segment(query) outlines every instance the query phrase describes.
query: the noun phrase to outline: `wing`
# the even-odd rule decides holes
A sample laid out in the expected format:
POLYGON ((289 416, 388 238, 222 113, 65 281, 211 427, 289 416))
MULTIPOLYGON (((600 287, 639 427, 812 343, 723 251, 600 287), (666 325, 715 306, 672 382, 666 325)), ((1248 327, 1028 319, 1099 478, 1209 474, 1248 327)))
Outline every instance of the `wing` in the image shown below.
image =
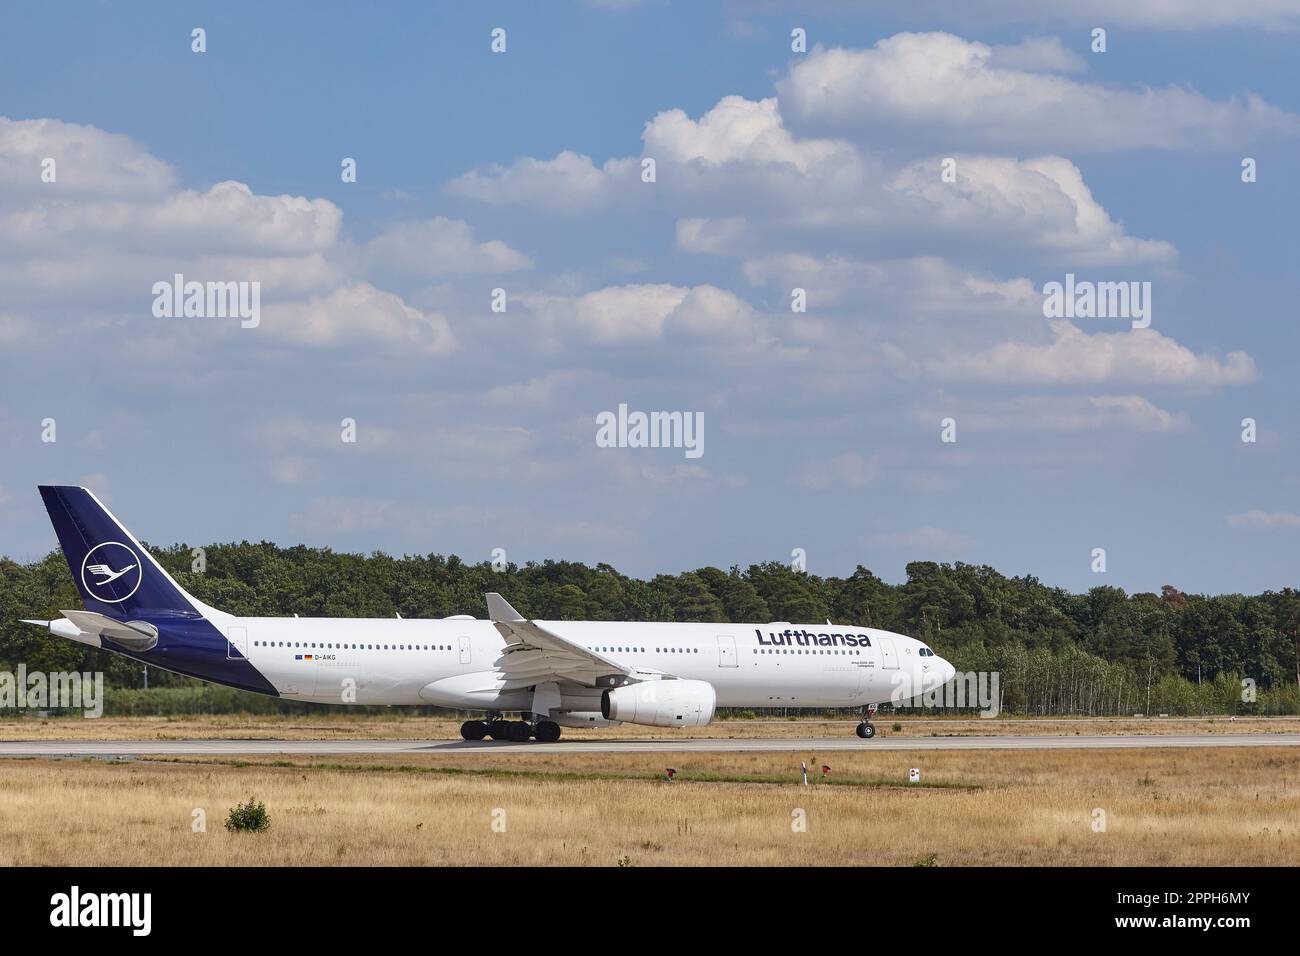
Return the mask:
POLYGON ((101 564, 87 566, 87 570, 94 574, 108 576, 112 574, 111 570, 108 566, 101 564))
POLYGON ((569 681, 592 687, 624 683, 628 680, 644 679, 653 673, 636 668, 598 654, 524 618, 499 593, 491 592, 486 595, 489 618, 507 642, 502 655, 494 664, 507 679, 507 688, 522 687, 550 681, 569 681))

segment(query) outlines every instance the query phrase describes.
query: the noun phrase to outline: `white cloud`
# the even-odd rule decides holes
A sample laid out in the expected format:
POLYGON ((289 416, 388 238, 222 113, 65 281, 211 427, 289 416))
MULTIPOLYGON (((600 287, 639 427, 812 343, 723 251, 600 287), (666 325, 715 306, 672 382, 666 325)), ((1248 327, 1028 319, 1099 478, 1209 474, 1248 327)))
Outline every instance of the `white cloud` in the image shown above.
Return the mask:
POLYGON ((1162 408, 1143 396, 1132 394, 1077 396, 1032 395, 1007 399, 995 398, 966 399, 941 406, 934 403, 917 415, 918 420, 929 425, 950 414, 954 415, 962 429, 980 431, 1065 431, 1122 430, 1156 434, 1184 432, 1191 428, 1187 414, 1162 408))
MULTIPOLYGON (((1072 388, 1154 387, 1211 388, 1247 385, 1258 379, 1255 363, 1248 354, 1236 350, 1223 357, 1194 351, 1154 329, 1084 330, 1068 321, 1043 318, 1043 296, 1026 277, 1007 279, 969 271, 936 257, 868 261, 788 253, 745 260, 741 273, 753 284, 775 289, 804 288, 817 324, 779 326, 789 341, 801 335, 824 350, 825 370, 876 368, 913 380, 934 380, 953 385, 1072 388)), ((1075 396, 1067 406, 1004 409, 1010 417, 1068 428, 1092 427, 1091 423, 1165 431, 1187 427, 1186 417, 1160 408, 1136 395, 1075 396)))
POLYGON ((1028 278, 1004 280, 969 272, 937 257, 925 256, 903 259, 862 261, 840 256, 819 257, 797 253, 785 253, 745 260, 741 272, 752 284, 805 288, 813 305, 819 309, 840 304, 856 308, 875 307, 885 301, 901 304, 910 312, 987 313, 1014 311, 1028 314, 1041 311, 1042 297, 1028 278))
POLYGON ((752 307, 731 292, 711 285, 701 285, 691 289, 678 306, 667 318, 665 324, 669 331, 678 331, 696 338, 719 338, 735 341, 755 333, 758 327, 758 319, 752 307))
POLYGON ((915 163, 902 170, 890 184, 895 194, 913 207, 913 220, 940 225, 974 239, 992 234, 1015 235, 1051 249, 1079 266, 1112 263, 1169 263, 1176 259, 1176 250, 1166 242, 1133 238, 1098 204, 1083 180, 1081 171, 1068 160, 1055 155, 1028 160, 978 156, 957 156, 957 182, 945 183, 940 180, 938 159, 915 163))
POLYGON ((1300 530, 1300 514, 1286 511, 1268 512, 1258 509, 1252 509, 1245 512, 1228 515, 1226 519, 1229 527, 1240 529, 1279 529, 1292 531, 1300 530))
POLYGON ((137 236, 141 230, 175 250, 178 244, 185 248, 201 248, 206 252, 234 252, 241 255, 272 254, 303 254, 327 249, 337 241, 342 219, 342 212, 328 200, 283 195, 269 196, 255 194, 246 184, 231 181, 219 183, 202 193, 187 190, 167 196, 161 203, 140 210, 138 215, 125 214, 110 224, 107 232, 128 231, 137 236))
POLYGON ((845 143, 818 139, 797 139, 784 127, 775 97, 754 101, 733 95, 723 98, 697 121, 690 119, 682 109, 672 109, 659 113, 647 124, 643 136, 645 154, 658 160, 679 164, 698 163, 708 168, 737 163, 789 165, 806 174, 828 160, 844 153, 848 148, 845 143))
POLYGON ((1027 38, 1017 44, 991 46, 990 65, 999 69, 1022 70, 1045 72, 1077 73, 1086 70, 1086 61, 1079 54, 1065 48, 1058 36, 1027 38))
POLYGON ((37 324, 25 316, 4 313, 0 313, 0 345, 11 347, 36 338, 37 332, 37 324))
POLYGON ((26 197, 27 203, 0 216, 0 242, 33 247, 62 247, 71 242, 81 247, 97 241, 108 242, 115 251, 146 251, 174 258, 187 253, 257 255, 302 255, 327 249, 337 241, 343 213, 327 200, 288 196, 255 195, 246 184, 222 181, 202 193, 188 190, 142 199, 64 197, 54 186, 48 194, 26 197))
POLYGON ((923 363, 929 371, 946 379, 993 383, 1015 383, 1023 385, 1091 385, 1115 383, 1156 386, 1213 387, 1250 384, 1258 378, 1254 361, 1245 352, 1232 351, 1222 360, 1209 354, 1198 354, 1151 329, 1132 329, 1119 332, 1087 333, 1065 320, 1050 321, 1052 341, 1045 343, 1007 341, 975 354, 950 354, 923 363))
POLYGON ((389 349, 409 350, 430 355, 442 355, 455 348, 456 342, 445 317, 436 311, 425 312, 407 305, 399 296, 376 288, 366 282, 351 282, 325 295, 312 297, 305 302, 295 302, 263 307, 263 315, 258 331, 295 344, 318 347, 379 345, 389 349))
POLYGON ((604 207, 611 199, 617 182, 638 182, 636 162, 629 160, 610 160, 597 169, 590 157, 565 150, 549 161, 526 157, 518 159, 509 166, 494 164, 467 172, 446 185, 447 190, 454 195, 496 205, 521 204, 561 213, 585 213, 604 207))
POLYGON ((276 483, 286 485, 294 485, 301 484, 308 476, 312 469, 310 463, 304 458, 300 456, 273 457, 268 463, 268 470, 272 478, 276 483))
POLYGON ((667 465, 659 464, 640 455, 612 449, 603 449, 593 463, 607 468, 614 478, 639 491, 647 493, 663 492, 671 494, 693 492, 706 494, 746 487, 749 479, 742 475, 727 473, 720 474, 698 463, 679 462, 667 465))
POLYGON ((380 497, 335 495, 315 498, 302 510, 290 516, 290 526, 300 533, 329 540, 334 535, 371 533, 387 531, 426 532, 453 526, 478 526, 497 515, 492 509, 479 506, 456 506, 444 507, 397 501, 380 497))
POLYGON ((443 218, 394 224, 362 247, 343 238, 343 212, 326 198, 258 194, 243 182, 225 181, 202 190, 180 188, 170 167, 127 137, 52 120, 14 122, 0 117, 0 171, 13 176, 0 179, 0 280, 8 306, 0 316, 0 344, 31 343, 35 333, 30 315, 41 313, 40 339, 64 347, 64 337, 108 334, 110 349, 134 339, 129 357, 134 361, 179 367, 187 356, 201 355, 200 341, 248 344, 271 340, 312 347, 443 355, 457 345, 448 320, 438 308, 419 308, 376 284, 384 277, 513 272, 533 267, 529 257, 498 240, 479 240, 467 222, 443 218), (179 274, 191 281, 256 282, 261 286, 262 323, 257 334, 228 335, 232 323, 164 321, 153 317, 154 284, 179 274), (59 160, 57 183, 39 183, 39 161, 48 154, 59 160))
POLYGON ((1057 155, 1028 160, 958 155, 958 182, 946 183, 940 179, 939 156, 902 165, 862 151, 847 141, 799 138, 785 127, 775 98, 753 101, 729 95, 695 121, 680 110, 663 111, 646 124, 644 152, 658 160, 657 182, 648 186, 627 169, 637 167, 637 159, 611 160, 599 169, 585 157, 564 153, 554 161, 520 160, 510 166, 468 173, 448 185, 454 193, 497 204, 516 203, 540 210, 594 213, 608 208, 645 213, 645 203, 677 215, 676 244, 685 252, 748 255, 797 242, 810 235, 850 244, 896 244, 898 238, 952 244, 955 239, 977 256, 1007 245, 1021 253, 1081 265, 1118 262, 1169 263, 1177 256, 1166 242, 1130 238, 1094 199, 1077 166, 1057 155))
POLYGON ((569 463, 543 460, 541 435, 531 430, 514 425, 461 421, 451 424, 427 418, 403 422, 377 421, 359 413, 354 444, 341 443, 338 420, 314 420, 286 414, 258 425, 250 437, 268 454, 268 467, 274 469, 282 459, 305 458, 301 468, 309 469, 311 460, 358 454, 386 460, 403 469, 417 468, 426 473, 462 480, 514 480, 525 482, 552 473, 569 463))
POLYGON ((583 340, 599 345, 619 345, 654 342, 670 335, 682 335, 699 339, 727 339, 733 342, 738 338, 754 338, 760 336, 762 321, 753 309, 733 293, 708 285, 691 288, 661 284, 633 284, 606 287, 577 296, 523 296, 523 304, 541 320, 551 335, 580 334, 583 340))
POLYGON ((530 258, 499 240, 476 242, 471 226, 465 221, 436 217, 428 221, 398 223, 390 226, 363 247, 362 253, 367 266, 371 271, 430 276, 456 274, 509 272, 531 269, 534 265, 530 258))
POLYGON ((7 193, 29 194, 38 193, 44 196, 101 196, 138 197, 157 196, 173 188, 176 176, 170 165, 153 156, 127 136, 109 133, 94 127, 63 122, 56 119, 15 120, 0 116, 0 179, 7 193), (42 182, 42 163, 47 157, 55 161, 56 183, 42 182))
POLYGON ((596 343, 601 344, 657 339, 662 335, 667 318, 682 304, 688 293, 687 289, 667 284, 631 284, 605 288, 587 293, 561 306, 562 310, 572 309, 572 321, 596 343))
POLYGON ((734 254, 739 250, 747 228, 746 220, 741 216, 719 219, 691 218, 678 219, 675 229, 675 243, 677 248, 685 252, 719 254, 734 254))
MULTIPOLYGON (((903 126, 934 135, 995 148, 1092 152, 1134 149, 1239 149, 1241 142, 1264 135, 1292 135, 1300 131, 1300 118, 1277 108, 1251 93, 1215 101, 1182 87, 1126 89, 1077 81, 1060 75, 1006 66, 1008 53, 947 33, 902 33, 879 41, 873 49, 818 49, 796 62, 778 85, 783 109, 801 123, 862 134, 878 126, 903 126)), ((1012 62, 1041 71, 1045 48, 1030 46, 1011 56, 1012 62)))
POLYGON ((569 391, 593 377, 592 373, 579 370, 556 370, 523 382, 492 386, 485 397, 489 404, 517 408, 529 408, 549 406, 557 400, 561 393, 569 391))
POLYGON ((865 544, 889 549, 904 550, 916 553, 918 557, 942 557, 970 550, 975 544, 974 539, 966 535, 927 525, 903 531, 866 535, 863 540, 865 544))
POLYGON ((1040 26, 1048 22, 1088 27, 1132 27, 1159 30, 1206 30, 1227 27, 1249 27, 1267 29, 1294 29, 1300 25, 1300 4, 1293 0, 1237 0, 1229 4, 1216 0, 1050 0, 986 0, 978 4, 954 4, 949 0, 880 0, 872 7, 905 16, 912 22, 951 23, 954 19, 985 29, 1001 24, 1040 26))

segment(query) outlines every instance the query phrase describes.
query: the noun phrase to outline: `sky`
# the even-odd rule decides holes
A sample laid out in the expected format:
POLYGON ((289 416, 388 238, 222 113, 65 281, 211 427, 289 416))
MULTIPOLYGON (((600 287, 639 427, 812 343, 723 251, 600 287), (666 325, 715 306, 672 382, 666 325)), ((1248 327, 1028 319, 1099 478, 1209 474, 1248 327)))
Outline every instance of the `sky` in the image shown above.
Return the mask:
POLYGON ((635 576, 796 558, 813 574, 848 575, 859 564, 896 583, 910 560, 968 561, 1079 591, 1105 583, 1132 591, 1253 592, 1295 584, 1300 533, 1296 380, 1300 175, 1300 0, 1134 4, 1117 0, 994 0, 978 5, 888 0, 870 4, 609 1, 536 4, 44 4, 6 9, 0 34, 0 555, 35 560, 57 546, 34 486, 84 483, 150 544, 263 540, 355 551, 606 562, 635 576), (700 447, 605 447, 597 422, 621 408, 703 422, 700 447), (256 285, 257 318, 160 314, 156 285, 184 281, 256 285), (1147 317, 1047 315, 1045 289, 1067 278, 1147 291, 1147 317))

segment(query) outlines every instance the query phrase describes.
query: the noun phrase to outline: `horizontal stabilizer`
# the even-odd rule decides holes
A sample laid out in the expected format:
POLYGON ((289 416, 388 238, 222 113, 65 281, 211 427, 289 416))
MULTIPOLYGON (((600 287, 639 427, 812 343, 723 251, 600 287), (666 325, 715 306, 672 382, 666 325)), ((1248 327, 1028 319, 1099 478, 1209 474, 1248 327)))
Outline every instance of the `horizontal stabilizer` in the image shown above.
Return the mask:
POLYGON ((120 621, 95 612, 79 610, 64 610, 60 612, 83 633, 95 635, 102 639, 106 639, 135 651, 145 651, 154 647, 158 640, 158 630, 154 625, 141 621, 120 621))
POLYGON ((59 618, 51 621, 27 619, 23 619, 21 623, 27 623, 46 629, 55 636, 85 644, 94 647, 103 647, 102 642, 97 634, 83 632, 70 620, 66 618, 59 618))

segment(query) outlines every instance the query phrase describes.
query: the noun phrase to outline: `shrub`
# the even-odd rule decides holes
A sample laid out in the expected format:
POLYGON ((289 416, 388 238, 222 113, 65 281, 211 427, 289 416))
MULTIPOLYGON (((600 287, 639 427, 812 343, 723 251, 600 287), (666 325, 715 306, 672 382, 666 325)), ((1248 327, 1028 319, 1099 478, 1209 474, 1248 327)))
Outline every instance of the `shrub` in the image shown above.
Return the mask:
POLYGON ((225 826, 228 831, 237 832, 264 832, 269 828, 270 824, 265 804, 250 797, 247 803, 238 804, 229 811, 225 826))

